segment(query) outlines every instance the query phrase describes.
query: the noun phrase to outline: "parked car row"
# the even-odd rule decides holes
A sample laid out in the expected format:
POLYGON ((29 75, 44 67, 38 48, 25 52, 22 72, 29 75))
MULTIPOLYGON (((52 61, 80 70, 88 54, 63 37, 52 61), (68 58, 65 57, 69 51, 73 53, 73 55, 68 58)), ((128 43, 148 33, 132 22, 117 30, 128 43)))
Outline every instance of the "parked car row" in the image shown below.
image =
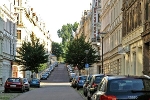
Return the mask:
POLYGON ((47 80, 54 69, 56 67, 58 67, 58 63, 56 62, 52 64, 51 64, 49 68, 48 68, 44 71, 43 72, 40 77, 41 80, 47 80))
POLYGON ((40 80, 36 78, 31 79, 30 81, 26 78, 8 78, 5 83, 4 87, 4 91, 5 93, 13 91, 19 91, 23 93, 23 92, 31 90, 30 89, 30 87, 40 87, 40 80))
MULTIPOLYGON (((87 76, 85 81, 84 82, 83 89, 83 93, 87 100, 149 100, 150 98, 150 77, 146 75, 142 76, 123 75, 114 75, 96 74, 92 74, 94 75, 89 75, 87 76)), ((73 78, 72 83, 72 87, 78 87, 74 85, 75 81, 73 78)), ((77 86, 77 81, 76 84, 77 86)))
POLYGON ((73 78, 77 77, 76 76, 76 72, 75 74, 73 67, 72 69, 71 65, 67 65, 67 69, 69 77, 69 82, 71 82, 73 78))

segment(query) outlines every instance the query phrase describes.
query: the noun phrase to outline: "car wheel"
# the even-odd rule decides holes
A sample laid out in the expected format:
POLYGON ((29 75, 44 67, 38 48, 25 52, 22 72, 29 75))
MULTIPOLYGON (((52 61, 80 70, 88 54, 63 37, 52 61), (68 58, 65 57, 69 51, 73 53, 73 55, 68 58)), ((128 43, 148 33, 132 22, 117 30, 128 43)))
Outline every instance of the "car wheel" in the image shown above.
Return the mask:
POLYGON ((84 96, 87 97, 87 93, 85 92, 84 91, 84 96))
POLYGON ((28 87, 27 91, 31 90, 29 89, 28 87))
POLYGON ((22 87, 21 92, 22 93, 25 91, 22 87))
POLYGON ((87 96, 87 100, 91 100, 91 97, 87 96))
POLYGON ((4 92, 7 93, 8 93, 8 89, 4 89, 4 92))

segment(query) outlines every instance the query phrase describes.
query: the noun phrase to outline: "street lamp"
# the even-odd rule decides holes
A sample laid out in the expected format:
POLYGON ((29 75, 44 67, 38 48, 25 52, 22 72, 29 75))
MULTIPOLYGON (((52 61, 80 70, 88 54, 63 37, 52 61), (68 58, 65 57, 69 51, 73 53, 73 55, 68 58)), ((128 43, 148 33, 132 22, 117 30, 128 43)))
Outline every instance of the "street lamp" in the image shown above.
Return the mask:
POLYGON ((102 53, 102 61, 101 59, 102 63, 101 61, 102 65, 101 67, 102 69, 102 74, 104 72, 103 67, 104 67, 103 64, 103 41, 104 35, 107 33, 100 33, 101 41, 102 53))
POLYGON ((85 50, 86 56, 86 65, 88 63, 87 58, 88 60, 87 55, 89 52, 89 50, 85 50))
POLYGON ((89 67, 87 55, 89 52, 89 50, 85 50, 84 52, 86 53, 86 61, 85 68, 88 72, 88 76, 89 74, 89 67))

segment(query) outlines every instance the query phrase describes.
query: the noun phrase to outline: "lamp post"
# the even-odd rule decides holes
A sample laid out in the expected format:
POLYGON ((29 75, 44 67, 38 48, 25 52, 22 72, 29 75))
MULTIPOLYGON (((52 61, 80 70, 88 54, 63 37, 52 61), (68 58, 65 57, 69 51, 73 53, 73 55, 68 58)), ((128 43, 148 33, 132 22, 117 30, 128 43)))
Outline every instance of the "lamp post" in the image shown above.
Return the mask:
POLYGON ((102 60, 101 64, 102 62, 101 70, 102 68, 102 73, 104 73, 103 67, 104 69, 103 62, 103 41, 104 35, 107 33, 100 33, 101 38, 102 42, 101 40, 102 45, 101 43, 102 49, 102 59, 101 62, 102 60))
POLYGON ((87 69, 88 73, 89 76, 89 68, 87 55, 89 52, 89 50, 85 50, 86 56, 86 61, 85 68, 87 69))
POLYGON ((89 54, 89 50, 85 50, 86 56, 86 65, 88 62, 87 58, 88 60, 87 56, 88 52, 89 54))
POLYGON ((103 35, 101 38, 102 38, 102 74, 103 72, 103 37, 104 39, 103 35))

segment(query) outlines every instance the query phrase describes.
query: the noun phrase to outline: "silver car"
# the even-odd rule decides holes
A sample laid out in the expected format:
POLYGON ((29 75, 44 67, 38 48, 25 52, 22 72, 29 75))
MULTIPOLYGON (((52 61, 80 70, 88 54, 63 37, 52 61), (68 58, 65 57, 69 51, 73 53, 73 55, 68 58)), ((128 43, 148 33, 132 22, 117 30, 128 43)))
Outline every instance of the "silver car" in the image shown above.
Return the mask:
POLYGON ((25 90, 29 91, 30 90, 30 86, 29 82, 27 78, 23 78, 23 81, 25 86, 25 90))

